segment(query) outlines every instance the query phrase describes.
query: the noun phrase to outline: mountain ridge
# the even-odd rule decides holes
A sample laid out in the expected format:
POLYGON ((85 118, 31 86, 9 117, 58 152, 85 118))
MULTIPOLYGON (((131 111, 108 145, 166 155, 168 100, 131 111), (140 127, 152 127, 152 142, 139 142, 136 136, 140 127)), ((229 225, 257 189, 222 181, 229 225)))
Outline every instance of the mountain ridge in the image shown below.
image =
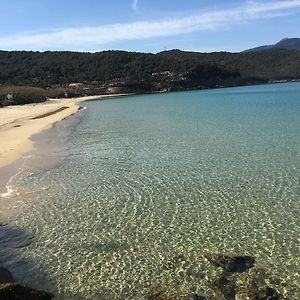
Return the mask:
POLYGON ((278 42, 274 44, 270 45, 266 45, 260 46, 245 50, 245 51, 242 52, 256 52, 268 50, 273 49, 279 49, 296 50, 300 50, 300 38, 283 38, 278 42))

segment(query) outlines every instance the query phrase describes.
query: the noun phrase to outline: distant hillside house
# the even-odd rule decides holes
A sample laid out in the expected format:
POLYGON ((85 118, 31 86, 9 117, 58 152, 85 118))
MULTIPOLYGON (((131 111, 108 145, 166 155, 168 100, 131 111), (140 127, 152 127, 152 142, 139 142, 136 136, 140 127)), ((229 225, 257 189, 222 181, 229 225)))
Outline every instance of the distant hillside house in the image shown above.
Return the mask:
POLYGON ((121 91, 122 90, 118 87, 108 87, 107 89, 107 93, 112 94, 120 93, 121 91))
POLYGON ((70 83, 69 86, 71 88, 75 88, 73 89, 77 88, 80 88, 85 84, 81 83, 70 83))
POLYGON ((10 101, 13 100, 14 97, 13 94, 7 94, 6 96, 6 100, 10 101))

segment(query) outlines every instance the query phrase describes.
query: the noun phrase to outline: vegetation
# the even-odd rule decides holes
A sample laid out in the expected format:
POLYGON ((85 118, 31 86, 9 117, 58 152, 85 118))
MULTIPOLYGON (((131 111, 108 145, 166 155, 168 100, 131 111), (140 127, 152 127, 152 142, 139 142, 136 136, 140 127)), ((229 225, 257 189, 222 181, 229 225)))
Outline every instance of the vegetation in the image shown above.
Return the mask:
POLYGON ((267 51, 255 52, 232 53, 224 52, 207 53, 185 52, 178 50, 166 51, 156 54, 119 51, 107 51, 95 53, 61 52, 52 52, 0 51, 0 98, 0 104, 4 105, 12 103, 36 102, 41 101, 47 96, 56 97, 73 96, 87 94, 109 93, 115 91, 120 92, 143 92, 179 90, 248 84, 278 80, 300 78, 300 51, 280 49, 272 49, 267 51), (15 87, 13 102, 7 98, 10 88, 2 85, 19 86, 26 85, 45 89, 41 91, 30 87, 19 90, 15 87), (85 89, 69 88, 68 84, 78 82, 84 83, 85 89), (32 93, 31 97, 24 96, 32 93))
POLYGON ((10 105, 22 104, 35 103, 42 102, 46 101, 47 94, 46 90, 45 90, 41 88, 28 86, 1 86, 0 89, 0 107, 10 105))

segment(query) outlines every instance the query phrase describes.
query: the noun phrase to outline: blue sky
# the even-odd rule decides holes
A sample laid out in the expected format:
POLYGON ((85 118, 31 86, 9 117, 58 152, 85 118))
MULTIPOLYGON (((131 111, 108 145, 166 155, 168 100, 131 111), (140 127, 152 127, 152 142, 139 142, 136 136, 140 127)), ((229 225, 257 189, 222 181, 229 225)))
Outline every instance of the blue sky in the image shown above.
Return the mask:
POLYGON ((167 49, 176 49, 205 52, 218 51, 230 51, 235 52, 260 45, 274 43, 285 37, 300 37, 299 31, 300 25, 300 0, 275 0, 271 1, 251 0, 212 0, 208 1, 194 0, 114 0, 107 1, 94 0, 10 0, 1 2, 0 19, 0 50, 58 50, 87 51, 92 52, 111 49, 148 52, 157 52, 167 49))

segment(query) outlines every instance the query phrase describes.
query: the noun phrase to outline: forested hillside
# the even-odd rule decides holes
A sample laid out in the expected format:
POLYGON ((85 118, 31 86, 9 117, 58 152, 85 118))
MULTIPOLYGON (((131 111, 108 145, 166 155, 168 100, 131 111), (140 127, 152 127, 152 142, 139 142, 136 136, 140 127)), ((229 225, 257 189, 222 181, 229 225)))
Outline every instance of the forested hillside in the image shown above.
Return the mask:
MULTIPOLYGON (((85 84, 86 88, 76 92, 80 94, 103 93, 108 92, 114 88, 116 92, 143 92, 181 90, 250 84, 285 79, 300 79, 300 51, 279 49, 266 50, 268 51, 235 53, 221 52, 208 53, 186 52, 178 50, 165 51, 157 54, 119 51, 106 51, 95 53, 63 52, 52 52, 0 51, 0 84, 7 92, 7 86, 25 85, 47 89, 50 96, 58 97, 72 93, 75 90, 64 90, 72 82, 85 84)), ((6 94, 1 93, 0 89, 0 102, 5 100, 6 94)))
POLYGON ((74 82, 82 82, 107 81, 117 79, 136 81, 152 81, 154 77, 153 73, 160 73, 168 71, 176 75, 180 74, 185 76, 201 66, 214 66, 223 71, 239 72, 243 79, 255 78, 260 79, 300 78, 300 51, 293 51, 277 49, 267 51, 251 53, 231 53, 223 52, 207 53, 185 52, 177 50, 167 51, 156 54, 127 52, 121 51, 107 51, 96 53, 58 52, 0 52, 0 84, 28 84, 43 87, 74 82))

